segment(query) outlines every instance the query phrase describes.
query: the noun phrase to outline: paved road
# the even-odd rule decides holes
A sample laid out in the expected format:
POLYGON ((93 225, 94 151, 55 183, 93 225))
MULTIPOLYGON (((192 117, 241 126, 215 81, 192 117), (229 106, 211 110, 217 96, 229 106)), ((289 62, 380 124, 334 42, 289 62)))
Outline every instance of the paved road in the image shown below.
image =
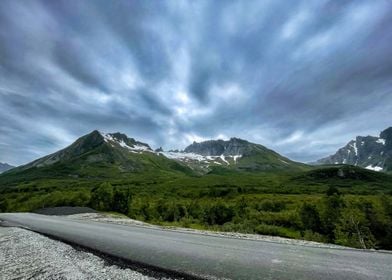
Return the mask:
POLYGON ((0 219, 19 224, 38 232, 51 235, 99 251, 136 262, 210 279, 298 279, 392 279, 392 254, 388 253, 372 252, 356 250, 319 248, 315 247, 283 244, 261 241, 246 240, 223 237, 210 236, 142 227, 117 225, 87 221, 77 221, 62 217, 57 217, 26 213, 5 213, 0 215, 0 219))

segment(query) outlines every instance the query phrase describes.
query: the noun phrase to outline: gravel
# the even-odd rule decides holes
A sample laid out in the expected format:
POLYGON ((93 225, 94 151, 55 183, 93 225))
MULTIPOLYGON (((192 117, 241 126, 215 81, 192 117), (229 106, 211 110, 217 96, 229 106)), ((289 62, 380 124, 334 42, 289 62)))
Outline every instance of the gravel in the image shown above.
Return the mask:
POLYGON ((0 279, 57 279, 152 279, 158 279, 143 274, 128 268, 123 268, 113 264, 91 253, 76 249, 69 245, 46 237, 36 233, 23 229, 11 227, 0 227, 0 279))

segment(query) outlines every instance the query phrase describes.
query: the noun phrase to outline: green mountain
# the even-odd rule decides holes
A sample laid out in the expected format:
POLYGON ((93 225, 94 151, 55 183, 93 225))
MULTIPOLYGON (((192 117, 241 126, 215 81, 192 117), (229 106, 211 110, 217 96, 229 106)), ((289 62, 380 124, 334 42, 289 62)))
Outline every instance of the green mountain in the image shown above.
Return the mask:
POLYGON ((59 151, 22 166, 12 169, 1 176, 0 181, 11 182, 26 181, 43 178, 120 178, 133 173, 160 172, 166 172, 192 174, 192 170, 184 165, 177 162, 155 152, 146 144, 127 137, 125 134, 117 133, 102 133, 98 131, 94 131, 81 137, 69 146, 59 151))
POLYGON ((201 171, 202 173, 219 172, 230 170, 254 172, 262 171, 295 170, 306 170, 311 168, 303 163, 295 162, 259 144, 252 143, 242 139, 236 138, 232 138, 229 140, 210 140, 199 143, 195 142, 184 149, 184 151, 168 152, 161 152, 166 156, 183 163, 195 170, 201 171))
POLYGON ((140 142, 121 133, 105 133, 94 131, 81 137, 69 146, 59 151, 8 171, 0 179, 0 184, 4 181, 8 183, 26 181, 42 178, 122 178, 144 173, 178 173, 192 175, 200 175, 210 173, 222 173, 244 171, 250 172, 271 171, 307 170, 311 167, 304 164, 292 161, 261 145, 252 143, 238 138, 232 138, 228 141, 218 140, 213 140, 200 143, 194 143, 181 152, 165 152, 161 150, 154 151, 148 144, 140 142))
MULTIPOLYGON (((105 133, 94 131, 81 137, 69 146, 59 151, 8 171, 0 176, 0 186, 16 185, 22 182, 33 182, 39 180, 85 180, 89 181, 122 180, 128 180, 139 177, 141 182, 148 181, 152 178, 161 178, 162 183, 173 182, 173 178, 191 178, 203 176, 207 176, 205 180, 210 181, 211 176, 216 175, 224 177, 227 182, 238 180, 243 181, 254 180, 242 178, 255 178, 255 182, 269 181, 267 173, 271 173, 274 182, 270 186, 279 186, 320 185, 329 186, 328 181, 339 182, 345 178, 315 178, 312 174, 324 174, 330 167, 317 168, 293 161, 261 145, 237 138, 232 138, 226 141, 222 140, 212 140, 199 143, 194 142, 182 151, 171 151, 165 152, 161 149, 154 151, 148 144, 140 142, 121 133, 105 133)), ((375 176, 374 172, 358 169, 356 173, 369 172, 375 176)), ((182 185, 187 186, 193 179, 187 180, 182 185)), ((351 180, 363 181, 362 176, 351 180)))

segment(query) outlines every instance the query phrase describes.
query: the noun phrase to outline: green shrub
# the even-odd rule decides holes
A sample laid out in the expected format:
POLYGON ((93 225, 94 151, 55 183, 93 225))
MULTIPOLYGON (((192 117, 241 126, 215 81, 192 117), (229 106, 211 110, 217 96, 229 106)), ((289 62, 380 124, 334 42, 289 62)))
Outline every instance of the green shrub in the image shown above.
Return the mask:
POLYGON ((92 190, 91 194, 90 203, 91 207, 97 210, 105 211, 109 211, 112 210, 113 198, 113 188, 111 184, 107 182, 101 184, 98 188, 92 190))
POLYGON ((320 232, 321 230, 321 222, 318 210, 317 210, 316 206, 308 204, 309 203, 304 203, 301 208, 300 211, 300 216, 302 224, 302 228, 305 230, 310 230, 314 232, 320 232))

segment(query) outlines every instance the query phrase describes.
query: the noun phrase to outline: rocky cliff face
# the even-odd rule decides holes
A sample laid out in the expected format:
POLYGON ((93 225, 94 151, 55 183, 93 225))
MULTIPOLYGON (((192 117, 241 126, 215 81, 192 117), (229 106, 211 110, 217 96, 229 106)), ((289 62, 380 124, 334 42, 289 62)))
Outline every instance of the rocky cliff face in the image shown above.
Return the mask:
POLYGON ((348 164, 358 166, 377 171, 392 171, 392 126, 382 132, 379 137, 367 136, 359 136, 354 140, 350 141, 347 145, 340 149, 333 155, 319 160, 317 163, 322 164, 348 164))
POLYGON ((220 155, 226 156, 245 155, 250 153, 255 144, 249 142, 238 138, 232 138, 228 141, 220 140, 212 140, 206 141, 199 143, 194 142, 194 143, 185 148, 184 152, 189 153, 193 153, 205 156, 222 156, 220 155))

